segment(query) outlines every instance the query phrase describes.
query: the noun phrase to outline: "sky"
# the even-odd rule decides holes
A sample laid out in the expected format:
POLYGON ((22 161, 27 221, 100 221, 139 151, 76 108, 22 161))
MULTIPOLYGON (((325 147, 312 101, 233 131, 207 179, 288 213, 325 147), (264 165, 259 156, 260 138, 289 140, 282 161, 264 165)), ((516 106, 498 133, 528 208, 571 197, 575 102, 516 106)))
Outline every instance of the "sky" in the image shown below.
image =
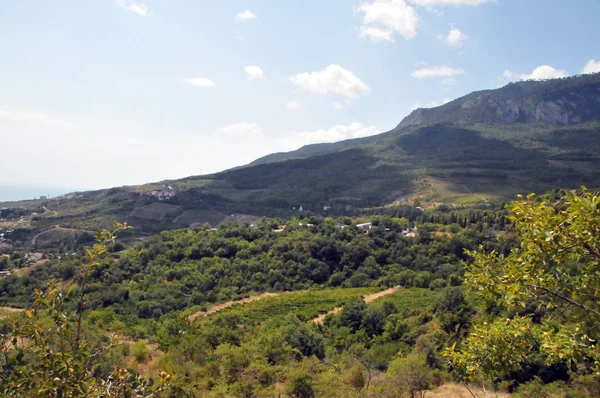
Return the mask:
POLYGON ((600 0, 266 0, 21 0, 0 2, 0 186, 91 189, 144 183, 211 173, 247 163, 269 153, 293 150, 307 144, 367 136, 390 130, 415 108, 437 106, 476 90, 497 88, 511 81, 550 78, 600 71, 600 0))

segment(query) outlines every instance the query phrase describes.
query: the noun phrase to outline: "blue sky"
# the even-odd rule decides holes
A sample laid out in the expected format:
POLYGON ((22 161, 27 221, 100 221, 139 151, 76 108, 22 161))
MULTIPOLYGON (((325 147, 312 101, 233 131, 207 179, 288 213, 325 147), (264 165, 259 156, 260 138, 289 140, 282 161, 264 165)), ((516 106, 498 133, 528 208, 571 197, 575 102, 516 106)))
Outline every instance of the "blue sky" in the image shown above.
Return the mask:
POLYGON ((514 80, 550 78, 600 70, 600 23, 600 2, 596 0, 405 0, 93 0, 0 1, 0 132, 3 166, 0 184, 97 188, 141 183, 213 172, 246 163, 268 153, 295 149, 305 144, 369 135, 390 130, 415 107, 432 107, 479 89, 495 88, 514 80))

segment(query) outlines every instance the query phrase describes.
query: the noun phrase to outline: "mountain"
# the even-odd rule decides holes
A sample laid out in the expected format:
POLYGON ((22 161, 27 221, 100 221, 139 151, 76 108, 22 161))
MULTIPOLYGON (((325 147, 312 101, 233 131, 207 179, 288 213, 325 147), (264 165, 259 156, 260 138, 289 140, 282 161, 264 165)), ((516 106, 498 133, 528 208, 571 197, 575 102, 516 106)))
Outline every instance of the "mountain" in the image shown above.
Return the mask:
POLYGON ((528 124, 571 125, 589 122, 600 121, 600 73, 540 81, 525 81, 510 83, 498 89, 477 91, 438 107, 426 109, 421 107, 413 111, 401 121, 395 129, 381 135, 332 143, 308 145, 294 151, 271 154, 258 159, 247 166, 327 154, 378 140, 386 134, 397 132, 412 126, 423 126, 435 124, 446 124, 471 126, 479 124, 487 124, 497 126, 505 125, 528 124))
POLYGON ((59 225, 64 233, 75 230, 94 230, 116 220, 126 220, 133 224, 137 234, 151 234, 166 228, 184 227, 208 222, 213 225, 235 219, 252 222, 254 216, 285 216, 297 213, 298 207, 317 213, 346 214, 368 208, 415 200, 431 204, 484 205, 511 200, 516 193, 543 192, 556 188, 600 187, 600 73, 563 79, 513 83, 498 89, 475 92, 436 108, 415 110, 390 131, 376 136, 328 144, 309 145, 296 151, 268 155, 246 166, 210 175, 198 176, 146 185, 80 193, 49 201, 20 202, 19 206, 37 210, 37 218, 30 226, 33 233, 59 225))
POLYGON ((499 89, 478 91, 436 108, 415 110, 398 125, 400 129, 405 127, 441 123, 509 125, 519 123, 540 122, 561 125, 570 125, 600 120, 600 74, 589 74, 580 76, 540 81, 525 81, 509 84, 499 89))

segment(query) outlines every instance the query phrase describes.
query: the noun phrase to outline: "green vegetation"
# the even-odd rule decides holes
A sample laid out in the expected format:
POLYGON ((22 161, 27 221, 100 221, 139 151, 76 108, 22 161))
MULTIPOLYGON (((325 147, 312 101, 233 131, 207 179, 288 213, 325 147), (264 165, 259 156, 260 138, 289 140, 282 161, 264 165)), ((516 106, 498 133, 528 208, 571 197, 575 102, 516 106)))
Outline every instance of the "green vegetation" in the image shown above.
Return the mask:
POLYGON ((248 320, 255 323, 262 322, 266 322, 272 319, 284 316, 292 313, 302 319, 311 319, 336 307, 341 306, 353 299, 358 298, 370 293, 377 291, 376 288, 346 288, 344 289, 329 289, 321 290, 285 293, 279 296, 266 298, 242 305, 236 305, 219 311, 213 318, 233 316, 248 320))
POLYGON ((462 343, 457 352, 453 347, 447 352, 456 367, 458 373, 463 380, 484 379, 498 380, 532 366, 543 364, 550 367, 562 364, 571 377, 576 380, 583 375, 592 383, 600 381, 600 351, 598 347, 600 312, 600 241, 598 237, 600 230, 600 198, 584 188, 581 195, 568 194, 562 208, 557 209, 544 202, 534 202, 532 194, 510 205, 511 219, 521 239, 521 245, 507 256, 493 252, 469 252, 475 261, 468 267, 465 281, 486 302, 490 321, 479 325, 462 343))
MULTIPOLYGON (((409 206, 375 209, 369 217, 266 219, 254 224, 235 223, 219 227, 167 231, 143 241, 125 245, 106 232, 98 237, 105 243, 81 253, 47 261, 23 276, 12 275, 0 281, 0 299, 3 305, 34 306, 37 310, 8 313, 0 321, 0 330, 6 347, 19 337, 1 366, 7 381, 35 377, 28 389, 55 388, 73 396, 91 396, 112 377, 121 377, 119 388, 160 396, 189 397, 332 396, 417 397, 449 381, 466 382, 475 396, 481 394, 472 385, 519 394, 598 394, 597 345, 598 242, 600 199, 585 190, 562 201, 556 191, 545 195, 553 205, 530 198, 510 205, 508 210, 454 210, 447 206, 428 211, 409 206), (273 295, 227 307, 190 322, 190 315, 218 304, 267 292, 273 295), (363 298, 399 285, 404 287, 372 301, 363 298), (157 382, 122 369, 134 365, 157 382), (131 352, 116 345, 114 335, 132 345, 131 352), (317 323, 313 318, 343 306, 317 323), (65 358, 72 363, 72 372, 61 367, 65 358)), ((16 390, 12 381, 3 385, 9 397, 16 390)))

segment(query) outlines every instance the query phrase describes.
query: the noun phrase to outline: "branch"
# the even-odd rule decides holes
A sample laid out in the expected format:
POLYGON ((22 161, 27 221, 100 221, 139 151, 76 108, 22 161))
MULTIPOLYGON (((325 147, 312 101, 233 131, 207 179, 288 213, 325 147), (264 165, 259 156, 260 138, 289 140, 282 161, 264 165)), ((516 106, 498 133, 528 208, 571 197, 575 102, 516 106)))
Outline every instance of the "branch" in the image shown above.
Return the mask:
POLYGON ((583 243, 584 248, 588 251, 589 254, 598 259, 600 259, 600 251, 592 247, 586 242, 583 243))
POLYGON ((85 365, 85 369, 89 371, 89 366, 92 364, 93 360, 103 353, 114 347, 120 346, 120 345, 124 344, 124 342, 112 343, 112 340, 111 343, 107 346, 103 347, 93 354, 92 354, 88 360, 85 365))
POLYGON ((565 296, 555 292, 543 287, 531 284, 527 284, 526 286, 534 289, 535 290, 539 289, 555 297, 565 301, 580 308, 597 316, 600 317, 600 312, 588 307, 581 303, 575 301, 565 296))
POLYGON ((472 391, 469 387, 467 382, 463 382, 464 385, 469 392, 474 398, 478 398, 472 391))

